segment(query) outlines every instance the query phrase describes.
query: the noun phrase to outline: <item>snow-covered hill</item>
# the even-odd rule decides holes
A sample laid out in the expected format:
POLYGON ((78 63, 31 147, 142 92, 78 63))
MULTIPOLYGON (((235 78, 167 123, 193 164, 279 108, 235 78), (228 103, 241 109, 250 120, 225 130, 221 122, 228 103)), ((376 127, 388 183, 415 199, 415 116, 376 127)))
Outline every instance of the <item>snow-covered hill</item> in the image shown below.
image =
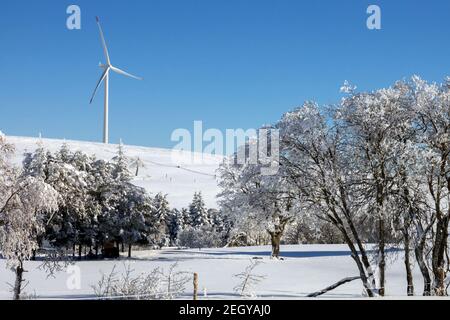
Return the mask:
MULTIPOLYGON (((160 192, 167 194, 171 207, 177 208, 186 207, 192 199, 194 192, 201 191, 204 197, 205 202, 208 207, 216 207, 216 197, 218 190, 216 179, 216 171, 223 158, 219 156, 204 155, 187 152, 178 152, 174 154, 172 150, 132 146, 125 145, 125 151, 127 156, 132 159, 138 158, 144 163, 144 167, 139 169, 139 174, 134 180, 135 184, 143 187, 153 194, 160 192), (194 157, 196 161, 192 161, 194 157)), ((58 150, 64 142, 74 151, 80 150, 89 155, 94 154, 100 159, 109 160, 114 157, 117 151, 117 145, 107 145, 99 143, 63 140, 45 139, 7 136, 7 141, 15 145, 16 149, 14 162, 18 164, 22 162, 25 153, 34 151, 40 139, 46 148, 53 152, 58 150)))

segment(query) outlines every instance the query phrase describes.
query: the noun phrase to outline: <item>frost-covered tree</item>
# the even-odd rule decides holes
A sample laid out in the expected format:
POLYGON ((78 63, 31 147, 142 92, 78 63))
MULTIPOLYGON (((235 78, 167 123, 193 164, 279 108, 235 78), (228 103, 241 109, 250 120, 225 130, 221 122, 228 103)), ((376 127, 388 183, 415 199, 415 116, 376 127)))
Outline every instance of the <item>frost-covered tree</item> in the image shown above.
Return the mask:
POLYGON ((45 180, 48 174, 47 172, 48 166, 48 157, 49 153, 45 148, 42 141, 39 141, 36 150, 32 153, 26 153, 24 158, 23 165, 25 173, 28 175, 41 178, 45 180))
POLYGON ((222 246, 223 242, 221 236, 210 227, 206 226, 202 226, 195 228, 189 227, 181 231, 178 236, 178 241, 179 245, 183 247, 203 249, 201 248, 213 248, 222 246))
POLYGON ((51 186, 38 177, 28 176, 10 164, 7 159, 13 148, 5 142, 5 137, 0 135, 0 172, 2 177, 0 181, 0 247, 2 254, 7 259, 7 265, 15 272, 14 295, 15 300, 20 299, 21 292, 23 284, 24 263, 32 257, 35 250, 39 248, 38 238, 45 230, 45 218, 42 213, 55 211, 58 207, 58 194, 51 186))
POLYGON ((131 183, 132 176, 128 168, 128 164, 129 160, 125 154, 124 148, 121 142, 118 147, 117 155, 113 158, 111 166, 111 176, 112 182, 107 186, 105 186, 108 191, 104 193, 106 206, 104 209, 105 214, 110 221, 110 228, 107 235, 109 239, 114 239, 128 245, 128 255, 131 256, 131 249, 133 244, 137 242, 148 238, 154 233, 149 225, 149 221, 153 220, 152 217, 153 203, 146 193, 144 189, 136 186, 131 183))
MULTIPOLYGON (((357 93, 354 88, 346 91, 347 95, 337 107, 321 108, 313 103, 307 103, 302 107, 285 114, 276 127, 280 129, 281 145, 281 172, 289 181, 291 188, 298 196, 296 203, 301 209, 301 215, 312 214, 336 227, 351 250, 368 296, 385 293, 386 248, 388 243, 401 243, 405 249, 405 269, 409 295, 414 294, 410 257, 412 249, 424 279, 424 294, 444 295, 448 263, 445 258, 447 251, 449 212, 448 196, 450 183, 449 176, 449 84, 429 84, 415 76, 411 81, 399 81, 389 88, 370 92, 357 93), (374 241, 377 245, 373 254, 369 254, 364 243, 374 241)), ((237 193, 248 192, 244 188, 237 193)))
POLYGON ((406 143, 410 138, 411 132, 412 113, 411 100, 409 96, 409 87, 402 82, 398 82, 392 87, 368 93, 352 93, 343 100, 337 111, 336 121, 345 137, 347 143, 350 147, 353 162, 357 171, 353 178, 358 181, 360 187, 359 191, 365 196, 365 209, 369 218, 375 222, 377 230, 376 237, 378 248, 378 272, 379 276, 378 293, 383 296, 385 291, 386 248, 389 238, 393 231, 388 229, 392 226, 393 215, 392 204, 393 196, 397 191, 396 179, 399 172, 398 159, 405 155, 406 143))
POLYGON ((189 226, 191 226, 193 225, 191 217, 188 209, 186 208, 182 208, 181 211, 181 215, 183 219, 183 229, 189 226))
POLYGON ((113 167, 113 178, 117 180, 115 181, 118 183, 130 183, 132 176, 129 168, 130 159, 126 156, 125 152, 125 148, 122 142, 118 145, 116 156, 112 159, 113 167))
POLYGON ((172 245, 177 245, 177 241, 179 233, 185 229, 184 219, 182 211, 181 211, 177 209, 172 209, 170 212, 168 219, 168 232, 170 239, 171 246, 172 245))
POLYGON ((190 205, 189 206, 189 212, 190 216, 191 224, 192 227, 196 228, 204 226, 210 226, 211 223, 209 218, 207 209, 202 196, 201 192, 196 192, 190 205))
POLYGON ((28 154, 24 163, 25 171, 34 176, 39 176, 36 172, 43 172, 43 178, 59 192, 60 204, 58 211, 49 216, 45 237, 54 247, 65 248, 72 247, 75 255, 75 247, 78 246, 78 254, 81 259, 83 247, 87 247, 91 253, 95 250, 96 256, 105 242, 112 241, 128 245, 129 256, 131 253, 131 247, 134 243, 147 240, 154 233, 153 204, 151 199, 143 189, 132 184, 127 165, 127 159, 122 144, 118 148, 117 156, 110 162, 98 160, 79 151, 72 152, 66 143, 56 154, 45 153, 40 146, 35 153, 28 154))
POLYGON ((448 261, 448 231, 450 215, 450 102, 450 82, 448 77, 446 83, 440 85, 434 83, 430 84, 418 77, 413 77, 411 85, 411 94, 414 98, 413 104, 415 113, 414 127, 418 136, 418 142, 421 148, 427 150, 424 165, 425 186, 431 214, 428 220, 432 222, 429 226, 435 224, 434 228, 424 227, 428 231, 433 231, 432 239, 431 268, 433 276, 432 290, 435 295, 446 295, 446 286, 445 279, 447 278, 449 262, 448 261))
POLYGON ((120 227, 121 225, 120 236, 122 241, 128 245, 128 257, 131 258, 132 249, 132 245, 140 241, 147 239, 154 231, 152 227, 147 224, 154 214, 154 209, 152 201, 143 188, 142 188, 131 185, 130 186, 124 200, 120 202, 118 209, 121 214, 120 227))
MULTIPOLYGON (((57 211, 48 217, 49 221, 47 228, 47 238, 55 247, 66 247, 78 245, 80 257, 82 245, 89 244, 92 234, 90 230, 91 224, 91 217, 86 207, 89 202, 89 197, 86 171, 86 166, 88 166, 88 157, 79 152, 73 153, 67 144, 63 144, 61 148, 54 154, 47 153, 47 161, 45 171, 46 175, 44 179, 49 184, 59 193, 59 207, 57 211)), ((33 162, 25 162, 24 167, 26 171, 33 171, 33 162)), ((38 152, 34 154, 34 158, 39 157, 40 152, 38 148, 38 152)))
POLYGON ((170 221, 169 217, 171 212, 167 198, 167 196, 161 193, 157 193, 153 200, 153 215, 155 219, 153 228, 155 230, 153 238, 152 237, 153 244, 157 245, 161 247, 168 245, 170 241, 169 229, 170 221))
POLYGON ((297 212, 294 206, 295 195, 290 192, 289 187, 284 176, 280 174, 268 175, 261 174, 262 165, 258 164, 254 164, 247 160, 244 164, 238 163, 236 155, 225 160, 219 169, 220 178, 219 183, 222 190, 219 196, 221 200, 221 205, 224 211, 232 211, 237 221, 248 216, 257 221, 257 223, 262 224, 270 237, 272 248, 272 257, 279 258, 281 241, 287 225, 292 221, 297 212))
POLYGON ((212 227, 217 230, 221 230, 223 229, 223 225, 224 223, 222 215, 221 215, 219 210, 212 208, 211 208, 207 210, 207 214, 208 216, 212 227))
POLYGON ((376 289, 373 267, 357 226, 358 222, 366 212, 359 205, 362 198, 357 197, 359 186, 354 183, 354 176, 358 171, 352 156, 352 146, 346 143, 345 137, 338 128, 329 125, 329 120, 321 113, 317 103, 306 103, 305 105, 293 111, 286 113, 276 126, 280 129, 280 155, 282 171, 287 178, 291 191, 298 195, 298 200, 297 204, 302 215, 314 215, 338 229, 352 253, 352 257, 357 265, 365 290, 369 296, 373 296, 376 289))
POLYGON ((124 231, 131 232, 129 229, 129 222, 130 220, 128 208, 129 206, 127 196, 133 187, 131 183, 132 176, 127 165, 129 161, 125 153, 124 145, 120 143, 117 148, 116 156, 112 158, 111 165, 110 180, 103 193, 104 199, 104 209, 105 218, 110 221, 109 225, 110 227, 107 231, 109 240, 113 240, 118 243, 122 243, 122 251, 124 251, 124 231))

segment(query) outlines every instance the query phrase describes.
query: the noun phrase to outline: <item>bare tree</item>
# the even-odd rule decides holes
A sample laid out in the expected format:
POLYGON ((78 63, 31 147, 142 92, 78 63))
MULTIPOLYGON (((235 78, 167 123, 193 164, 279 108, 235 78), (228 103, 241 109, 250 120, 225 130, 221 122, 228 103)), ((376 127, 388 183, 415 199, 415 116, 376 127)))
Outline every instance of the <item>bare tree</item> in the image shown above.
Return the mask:
POLYGON ((254 291, 256 285, 266 278, 264 275, 259 275, 254 273, 254 269, 262 262, 255 260, 250 260, 250 263, 243 272, 235 275, 236 278, 240 280, 240 283, 234 287, 234 291, 243 297, 255 297, 256 295, 254 291))

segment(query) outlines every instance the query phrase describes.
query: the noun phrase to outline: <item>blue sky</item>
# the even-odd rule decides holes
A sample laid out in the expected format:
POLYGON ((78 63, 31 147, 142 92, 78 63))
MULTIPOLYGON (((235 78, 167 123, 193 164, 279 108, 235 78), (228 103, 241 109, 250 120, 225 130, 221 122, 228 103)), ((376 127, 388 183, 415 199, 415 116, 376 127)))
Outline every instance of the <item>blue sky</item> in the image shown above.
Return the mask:
POLYGON ((94 141, 102 139, 103 90, 97 97, 93 105, 89 105, 89 99, 100 73, 98 62, 104 60, 94 16, 100 15, 113 64, 130 72, 145 77, 141 82, 113 74, 110 85, 110 140, 115 143, 121 138, 128 144, 171 148, 175 143, 170 141, 171 132, 177 128, 193 129, 193 120, 203 120, 205 128, 253 128, 276 121, 283 113, 307 100, 315 100, 321 103, 335 103, 341 98, 339 88, 346 79, 362 90, 371 90, 390 85, 396 80, 418 74, 430 81, 442 81, 450 72, 450 1, 376 1, 346 0, 340 1, 262 0, 136 0, 122 1, 76 0, 72 2, 48 0, 32 1, 2 1, 0 9, 0 129, 9 135, 36 136, 41 131, 44 137, 94 141), (378 4, 382 11, 382 30, 373 31, 366 29, 366 10, 369 4, 378 4), (82 12, 82 29, 71 31, 66 28, 66 8, 71 4, 80 5, 82 12))

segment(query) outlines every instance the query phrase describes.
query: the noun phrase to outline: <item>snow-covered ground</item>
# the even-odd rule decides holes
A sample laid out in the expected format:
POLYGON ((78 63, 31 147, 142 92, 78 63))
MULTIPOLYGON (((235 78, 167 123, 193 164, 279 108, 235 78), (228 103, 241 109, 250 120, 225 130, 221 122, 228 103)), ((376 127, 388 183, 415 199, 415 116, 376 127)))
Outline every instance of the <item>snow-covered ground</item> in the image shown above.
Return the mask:
MULTIPOLYGON (((144 163, 146 167, 139 169, 139 175, 134 179, 134 183, 145 188, 152 194, 160 192, 167 194, 171 207, 176 208, 187 207, 191 201, 194 193, 198 191, 202 192, 207 207, 216 207, 216 197, 218 190, 215 174, 217 169, 223 158, 219 156, 204 155, 187 152, 172 152, 172 150, 131 146, 125 146, 126 155, 133 160, 139 157, 144 163)), ((63 140, 44 139, 7 136, 7 142, 15 144, 16 150, 14 161, 19 164, 23 161, 24 153, 34 151, 40 139, 49 151, 57 151, 65 141, 73 152, 79 150, 90 155, 95 154, 98 159, 109 160, 113 158, 117 151, 117 145, 107 145, 99 143, 63 140)))
MULTIPOLYGON (((243 272, 253 257, 260 257, 262 263, 255 268, 254 273, 266 276, 264 280, 256 286, 254 291, 259 299, 302 299, 309 293, 325 288, 343 278, 358 275, 356 268, 345 245, 294 245, 290 246, 282 246, 282 255, 285 259, 281 261, 269 259, 270 247, 229 248, 217 249, 194 249, 184 250, 168 249, 161 251, 153 251, 135 252, 135 258, 131 260, 113 261, 83 261, 75 263, 81 269, 81 290, 68 290, 66 283, 69 275, 63 271, 54 278, 47 278, 46 273, 38 269, 40 262, 26 262, 25 267, 29 272, 24 275, 30 283, 25 291, 46 299, 87 299, 94 298, 91 286, 97 283, 102 273, 109 273, 116 264, 116 271, 123 272, 126 263, 130 263, 136 274, 148 272, 156 267, 167 269, 174 263, 178 261, 178 270, 199 273, 199 290, 202 295, 206 289, 208 299, 234 299, 238 298, 233 289, 240 281, 233 275, 243 272)), ((391 297, 405 296, 406 282, 401 252, 391 256, 387 271, 387 295, 391 297)), ((356 280, 328 293, 320 298, 362 298, 362 286, 360 281, 356 280)), ((0 298, 11 298, 7 282, 12 283, 14 274, 5 268, 5 261, 0 259, 0 298)), ((420 296, 423 287, 419 269, 415 267, 414 272, 416 291, 420 296)), ((192 286, 190 281, 187 286, 184 298, 189 299, 192 293, 192 286)))

